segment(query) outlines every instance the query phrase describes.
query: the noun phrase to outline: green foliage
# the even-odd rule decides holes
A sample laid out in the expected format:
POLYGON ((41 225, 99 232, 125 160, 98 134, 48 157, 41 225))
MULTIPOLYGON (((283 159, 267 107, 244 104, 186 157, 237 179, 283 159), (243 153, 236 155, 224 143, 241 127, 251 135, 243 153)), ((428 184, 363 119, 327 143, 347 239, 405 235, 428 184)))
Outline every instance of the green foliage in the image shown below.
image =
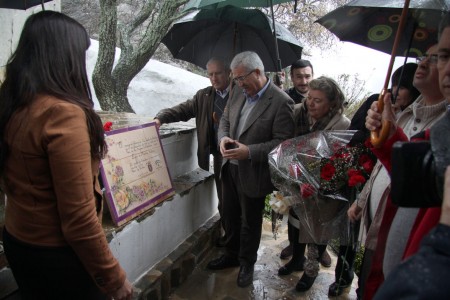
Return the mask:
POLYGON ((269 220, 271 220, 271 213, 272 209, 269 203, 271 196, 270 198, 270 194, 265 196, 265 205, 263 213, 263 217, 269 220))
POLYGON ((365 248, 362 244, 358 249, 355 260, 354 265, 354 271, 355 273, 359 278, 361 270, 363 261, 363 257, 365 249, 365 248))

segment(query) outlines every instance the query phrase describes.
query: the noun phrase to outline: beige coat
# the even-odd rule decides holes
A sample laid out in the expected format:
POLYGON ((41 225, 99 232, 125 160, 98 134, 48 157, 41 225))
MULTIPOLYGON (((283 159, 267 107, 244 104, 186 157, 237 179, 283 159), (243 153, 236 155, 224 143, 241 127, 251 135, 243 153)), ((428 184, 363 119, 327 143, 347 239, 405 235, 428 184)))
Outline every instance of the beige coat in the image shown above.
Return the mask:
MULTIPOLYGON (((350 121, 345 115, 341 114, 336 114, 330 121, 326 126, 324 130, 347 130, 350 125, 350 121)), ((318 241, 313 240, 310 234, 308 229, 303 225, 303 223, 289 215, 289 220, 295 227, 299 226, 299 243, 314 243, 318 241)), ((331 208, 328 210, 334 212, 339 209, 335 207, 343 204, 338 201, 330 200, 322 200, 327 203, 327 208, 331 208)), ((304 103, 296 104, 294 108, 295 119, 296 125, 298 120, 302 107, 304 103)), ((324 215, 321 216, 329 221, 333 216, 325 214, 328 209, 323 211, 324 215)), ((327 233, 324 231, 321 235, 323 239, 327 239, 326 237, 327 233)), ((317 234, 318 230, 314 230, 317 234)))

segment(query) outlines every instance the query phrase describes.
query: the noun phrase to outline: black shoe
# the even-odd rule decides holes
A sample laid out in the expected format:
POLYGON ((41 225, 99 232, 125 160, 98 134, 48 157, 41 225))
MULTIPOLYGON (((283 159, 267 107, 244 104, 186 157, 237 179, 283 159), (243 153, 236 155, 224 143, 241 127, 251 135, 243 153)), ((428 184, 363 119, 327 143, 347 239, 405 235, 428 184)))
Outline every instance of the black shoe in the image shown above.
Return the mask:
POLYGON ((328 250, 325 250, 322 255, 320 259, 320 263, 323 267, 327 267, 327 268, 331 266, 331 258, 328 252, 326 251, 328 250))
POLYGON ((292 273, 293 272, 299 271, 303 271, 304 269, 304 265, 305 257, 304 257, 299 261, 301 262, 294 262, 292 258, 288 263, 281 267, 278 271, 278 275, 282 276, 283 275, 288 275, 292 273))
POLYGON ((241 266, 239 271, 237 281, 237 285, 240 287, 246 287, 250 285, 253 281, 254 265, 245 265, 241 266))
POLYGON ((296 290, 300 292, 303 292, 309 290, 313 284, 317 276, 311 277, 303 273, 302 277, 301 278, 298 282, 296 286, 296 290))
POLYGON ((335 297, 341 295, 344 291, 345 290, 350 287, 351 283, 351 281, 347 282, 343 280, 340 280, 339 283, 337 282, 332 283, 329 288, 328 295, 328 296, 333 297, 335 297))
POLYGON ((280 256, 281 259, 286 259, 292 256, 293 252, 293 248, 292 244, 290 244, 282 250, 280 256))
POLYGON ((221 270, 227 268, 236 267, 240 265, 240 264, 237 258, 234 258, 226 255, 222 255, 222 256, 218 258, 211 261, 207 264, 207 268, 211 270, 221 270))

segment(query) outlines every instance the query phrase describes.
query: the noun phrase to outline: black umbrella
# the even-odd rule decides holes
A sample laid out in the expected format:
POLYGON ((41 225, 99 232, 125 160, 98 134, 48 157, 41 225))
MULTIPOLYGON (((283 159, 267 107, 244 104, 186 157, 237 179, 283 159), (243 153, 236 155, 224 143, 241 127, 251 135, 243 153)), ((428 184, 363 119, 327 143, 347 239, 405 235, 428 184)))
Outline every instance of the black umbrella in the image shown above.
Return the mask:
MULTIPOLYGON (((279 4, 289 2, 291 1, 294 2, 294 13, 296 12, 297 0, 191 0, 185 5, 184 10, 186 11, 194 9, 215 9, 223 7, 229 5, 237 7, 270 7, 272 19, 274 37, 277 35, 277 28, 275 22, 273 7, 274 4, 279 4)), ((279 58, 279 54, 280 53, 276 52, 277 62, 277 71, 281 71, 281 63, 279 58)), ((276 38, 273 39, 277 50, 278 48, 278 42, 276 38)))
MULTIPOLYGON (((272 23, 264 13, 256 9, 245 9, 231 6, 227 6, 222 8, 202 10, 189 14, 176 23, 172 27, 162 40, 175 58, 187 61, 204 68, 211 57, 221 57, 230 60, 238 53, 244 51, 255 51, 263 61, 266 71, 277 71, 277 62, 276 47, 273 41, 272 23)), ((301 58, 302 46, 298 40, 285 28, 280 24, 276 22, 276 29, 279 54, 282 67, 290 66, 294 60, 301 58)))
POLYGON ((13 9, 25 10, 31 7, 39 5, 39 4, 42 5, 42 9, 44 10, 44 3, 52 1, 53 0, 4 0, 0 0, 0 8, 13 9))
MULTIPOLYGON (((400 22, 400 18, 405 1, 393 0, 355 0, 330 12, 316 21, 332 32, 342 41, 348 41, 390 54, 392 50, 397 29, 400 22)), ((410 0, 409 7, 404 32, 401 36, 396 54, 403 56, 415 57, 422 56, 431 45, 437 43, 437 33, 440 20, 442 16, 450 7, 450 0, 410 0)))

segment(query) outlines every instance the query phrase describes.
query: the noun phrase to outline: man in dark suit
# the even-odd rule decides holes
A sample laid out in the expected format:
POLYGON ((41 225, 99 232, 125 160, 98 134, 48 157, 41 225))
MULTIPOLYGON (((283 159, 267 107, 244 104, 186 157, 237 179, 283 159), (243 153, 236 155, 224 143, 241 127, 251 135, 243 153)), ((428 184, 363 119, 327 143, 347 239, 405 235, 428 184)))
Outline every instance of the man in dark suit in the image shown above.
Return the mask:
POLYGON ((293 100, 265 76, 263 63, 257 54, 253 52, 244 52, 235 56, 231 64, 231 71, 236 85, 232 92, 219 126, 218 139, 223 159, 221 173, 223 196, 223 217, 227 239, 225 246, 226 251, 224 255, 208 263, 208 269, 217 270, 240 266, 237 282, 238 286, 243 287, 250 285, 253 280, 254 265, 257 259, 257 252, 260 242, 265 196, 274 190, 269 173, 268 156, 269 152, 280 143, 294 136, 293 100))
MULTIPOLYGON (((208 76, 212 85, 198 91, 193 98, 186 101, 173 107, 164 109, 158 112, 154 120, 158 129, 161 124, 183 121, 187 121, 192 118, 196 118, 196 123, 198 146, 197 154, 199 167, 209 172, 210 160, 210 155, 213 154, 213 165, 217 194, 219 202, 218 207, 219 214, 222 218, 222 195, 220 179, 220 170, 222 163, 222 157, 217 144, 217 133, 219 122, 229 96, 230 76, 230 70, 228 64, 222 59, 213 56, 208 62, 206 66, 208 76)), ((226 234, 217 240, 216 245, 223 246, 226 238, 226 234)))

